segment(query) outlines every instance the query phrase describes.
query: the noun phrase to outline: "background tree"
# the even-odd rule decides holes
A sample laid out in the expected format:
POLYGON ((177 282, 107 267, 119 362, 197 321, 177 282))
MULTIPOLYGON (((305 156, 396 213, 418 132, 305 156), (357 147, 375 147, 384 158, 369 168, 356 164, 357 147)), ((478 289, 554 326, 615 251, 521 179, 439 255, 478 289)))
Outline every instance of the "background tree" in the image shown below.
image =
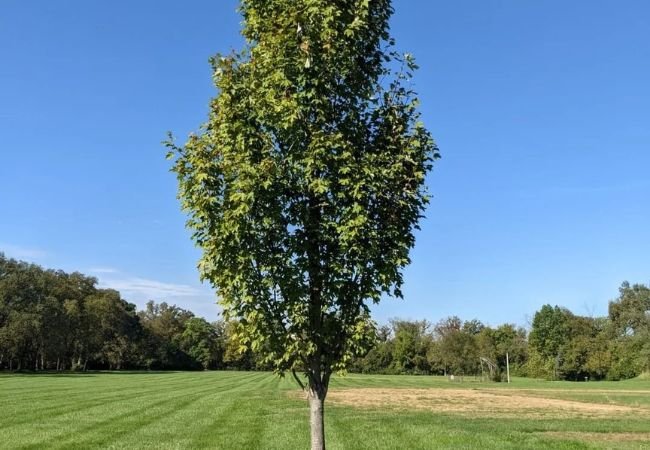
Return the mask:
POLYGON ((243 0, 240 5, 246 47, 242 52, 212 59, 218 95, 212 102, 208 121, 200 134, 192 136, 182 148, 168 143, 177 158, 173 169, 178 175, 182 205, 190 216, 188 224, 198 245, 204 250, 199 272, 216 287, 226 319, 237 319, 242 325, 243 342, 257 352, 265 344, 265 357, 279 371, 299 369, 306 375, 311 408, 312 448, 324 448, 323 407, 332 371, 346 368, 354 354, 367 343, 370 332, 367 301, 378 302, 384 293, 401 298, 402 270, 409 262, 409 250, 414 244, 414 230, 426 204, 423 181, 438 151, 417 113, 417 100, 408 82, 416 66, 411 56, 392 51, 388 21, 393 11, 390 0, 275 0, 243 0))
POLYGON ((435 357, 444 375, 451 374, 459 374, 464 373, 463 360, 469 355, 464 355, 464 350, 469 340, 462 331, 463 322, 458 316, 452 316, 437 322, 434 326, 434 333, 438 344, 436 348, 437 353, 435 357))
POLYGON ((513 324, 504 324, 499 326, 494 330, 495 342, 495 361, 502 370, 506 367, 506 360, 505 355, 508 354, 511 374, 519 374, 528 357, 528 346, 526 330, 513 324))
POLYGON ((174 305, 170 305, 165 302, 158 304, 150 300, 146 305, 146 309, 138 314, 145 330, 148 350, 147 351, 151 356, 151 368, 170 369, 178 369, 194 365, 192 359, 181 347, 182 336, 186 327, 186 323, 195 316, 192 312, 174 305))
POLYGON ((562 351, 569 338, 569 321, 571 313, 567 310, 558 306, 544 305, 539 311, 535 313, 529 338, 529 342, 532 350, 539 356, 539 360, 542 364, 543 370, 552 372, 553 379, 559 376, 558 371, 562 356, 562 351))
POLYGON ((92 343, 91 356, 108 365, 109 370, 115 369, 119 370, 134 359, 136 341, 140 337, 139 328, 139 322, 134 305, 122 300, 118 291, 107 289, 109 290, 100 290, 95 294, 86 299, 86 307, 90 326, 92 330, 90 339, 92 343))
POLYGON ((185 328, 180 339, 182 349, 195 360, 200 363, 203 369, 206 370, 212 366, 216 366, 220 359, 218 355, 223 350, 220 347, 220 340, 218 334, 218 329, 204 319, 197 317, 193 317, 185 322, 185 328))
POLYGON ((392 320, 391 322, 394 337, 392 348, 393 353, 392 360, 392 368, 395 373, 403 373, 420 374, 429 373, 429 362, 427 358, 428 350, 431 344, 432 338, 429 332, 430 324, 426 321, 414 321, 392 320))
POLYGON ((650 371, 650 287, 639 284, 631 285, 625 281, 619 289, 619 298, 609 303, 610 335, 612 351, 611 368, 608 373, 609 379, 617 379, 630 378, 638 375, 644 371, 650 371))
POLYGON ((632 336, 647 333, 650 329, 650 288, 640 284, 636 284, 631 286, 628 282, 624 282, 619 289, 619 298, 609 303, 609 315, 613 328, 614 334, 618 337, 632 336))
POLYGON ((440 336, 439 346, 439 350, 442 356, 441 359, 444 365, 445 370, 445 374, 462 375, 469 375, 478 373, 479 363, 479 353, 477 343, 477 335, 468 333, 467 330, 462 329, 452 329, 440 336))
POLYGON ((387 325, 383 325, 376 330, 376 341, 370 350, 362 357, 356 357, 351 369, 364 373, 392 373, 394 348, 394 344, 392 334, 392 328, 387 325))

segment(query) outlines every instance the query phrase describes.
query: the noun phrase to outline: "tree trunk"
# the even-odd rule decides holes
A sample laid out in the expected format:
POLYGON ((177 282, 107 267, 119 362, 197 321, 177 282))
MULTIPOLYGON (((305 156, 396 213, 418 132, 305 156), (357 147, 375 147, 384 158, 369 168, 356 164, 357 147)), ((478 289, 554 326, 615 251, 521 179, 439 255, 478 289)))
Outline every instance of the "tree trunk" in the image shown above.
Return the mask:
POLYGON ((308 396, 310 408, 311 443, 311 450, 325 450, 324 418, 324 404, 325 396, 317 390, 311 389, 310 388, 308 396))

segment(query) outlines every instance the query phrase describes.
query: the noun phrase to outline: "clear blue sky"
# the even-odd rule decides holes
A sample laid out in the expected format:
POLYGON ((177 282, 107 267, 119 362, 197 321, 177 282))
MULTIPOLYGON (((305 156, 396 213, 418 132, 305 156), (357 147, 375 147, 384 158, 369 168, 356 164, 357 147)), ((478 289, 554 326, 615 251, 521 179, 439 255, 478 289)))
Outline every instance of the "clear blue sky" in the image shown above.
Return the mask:
MULTIPOLYGON (((460 1, 398 0, 391 27, 401 49, 414 53, 421 67, 416 77, 425 119, 444 155, 429 179, 433 199, 413 253, 413 263, 406 273, 405 301, 387 300, 374 312, 380 322, 392 317, 438 319, 453 314, 490 323, 514 322, 523 325, 543 303, 561 304, 580 314, 604 314, 621 281, 650 282, 650 1, 460 1)), ((119 288, 125 297, 141 306, 148 297, 179 304, 211 319, 218 315, 210 290, 199 284, 195 268, 198 252, 191 243, 176 198, 176 183, 160 143, 168 129, 183 137, 205 120, 209 98, 214 95, 207 58, 214 53, 241 47, 236 1, 117 0, 106 2, 81 0, 41 1, 3 0, 0 13, 0 250, 11 256, 70 271, 77 270, 98 276, 103 285, 119 288)))

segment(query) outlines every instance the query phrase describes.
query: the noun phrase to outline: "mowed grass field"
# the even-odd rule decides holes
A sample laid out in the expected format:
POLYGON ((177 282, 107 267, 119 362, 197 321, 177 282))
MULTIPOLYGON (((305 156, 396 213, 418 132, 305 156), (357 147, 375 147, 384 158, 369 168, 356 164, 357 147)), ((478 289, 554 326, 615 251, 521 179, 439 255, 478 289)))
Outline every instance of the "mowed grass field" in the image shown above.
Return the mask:
MULTIPOLYGON (((309 447, 308 410, 306 400, 291 378, 281 379, 270 373, 238 372, 172 372, 168 373, 113 373, 20 375, 0 374, 0 447, 11 449, 84 449, 101 448, 124 449, 304 449, 309 447)), ((650 380, 576 383, 515 379, 513 383, 451 382, 442 377, 349 375, 334 378, 326 406, 327 445, 331 449, 431 449, 435 448, 522 449, 650 448, 650 380)))

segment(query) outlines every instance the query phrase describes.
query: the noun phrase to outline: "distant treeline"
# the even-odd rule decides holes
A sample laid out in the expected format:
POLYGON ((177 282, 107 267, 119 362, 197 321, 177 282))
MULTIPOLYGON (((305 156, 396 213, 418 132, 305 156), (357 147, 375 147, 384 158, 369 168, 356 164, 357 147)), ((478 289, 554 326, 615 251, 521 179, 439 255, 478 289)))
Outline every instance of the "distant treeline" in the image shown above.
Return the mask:
MULTIPOLYGON (((143 312, 123 299, 117 291, 97 288, 97 279, 82 274, 43 269, 39 266, 7 258, 0 252, 0 369, 37 371, 146 369, 163 370, 235 369, 244 370, 265 370, 258 355, 242 346, 234 337, 237 323, 220 321, 211 323, 187 310, 165 303, 148 302, 143 312)), ((530 332, 511 324, 489 327, 477 320, 464 321, 452 316, 433 325, 425 321, 392 320, 389 325, 376 327, 376 344, 367 354, 353 360, 351 370, 366 373, 484 375, 489 373, 487 360, 497 367, 490 375, 497 380, 504 375, 507 353, 512 375, 574 380, 631 378, 650 368, 650 290, 647 286, 623 283, 619 298, 610 303, 608 317, 594 318, 578 316, 563 308, 545 305, 535 315, 530 332)))
POLYGON ((45 270, 39 266, 6 258, 0 252, 0 369, 21 370, 156 369, 184 369, 223 368, 225 351, 224 337, 226 328, 222 322, 211 323, 179 307, 148 302, 144 311, 136 311, 136 306, 122 299, 118 291, 97 288, 97 279, 78 273, 66 273, 62 271, 45 270))
POLYGON ((503 379, 508 354, 511 374, 530 377, 582 381, 586 379, 597 380, 604 379, 617 380, 635 377, 650 369, 650 290, 647 286, 622 283, 618 299, 609 302, 609 316, 596 318, 579 316, 564 308, 545 305, 535 314, 530 331, 507 324, 492 328, 476 320, 462 322, 458 317, 447 318, 433 325, 425 321, 392 321, 390 326, 379 327, 377 344, 366 356, 355 361, 354 370, 367 373, 484 375, 488 372, 485 363, 481 365, 480 358, 486 358, 498 367, 492 375, 497 380, 503 379))

